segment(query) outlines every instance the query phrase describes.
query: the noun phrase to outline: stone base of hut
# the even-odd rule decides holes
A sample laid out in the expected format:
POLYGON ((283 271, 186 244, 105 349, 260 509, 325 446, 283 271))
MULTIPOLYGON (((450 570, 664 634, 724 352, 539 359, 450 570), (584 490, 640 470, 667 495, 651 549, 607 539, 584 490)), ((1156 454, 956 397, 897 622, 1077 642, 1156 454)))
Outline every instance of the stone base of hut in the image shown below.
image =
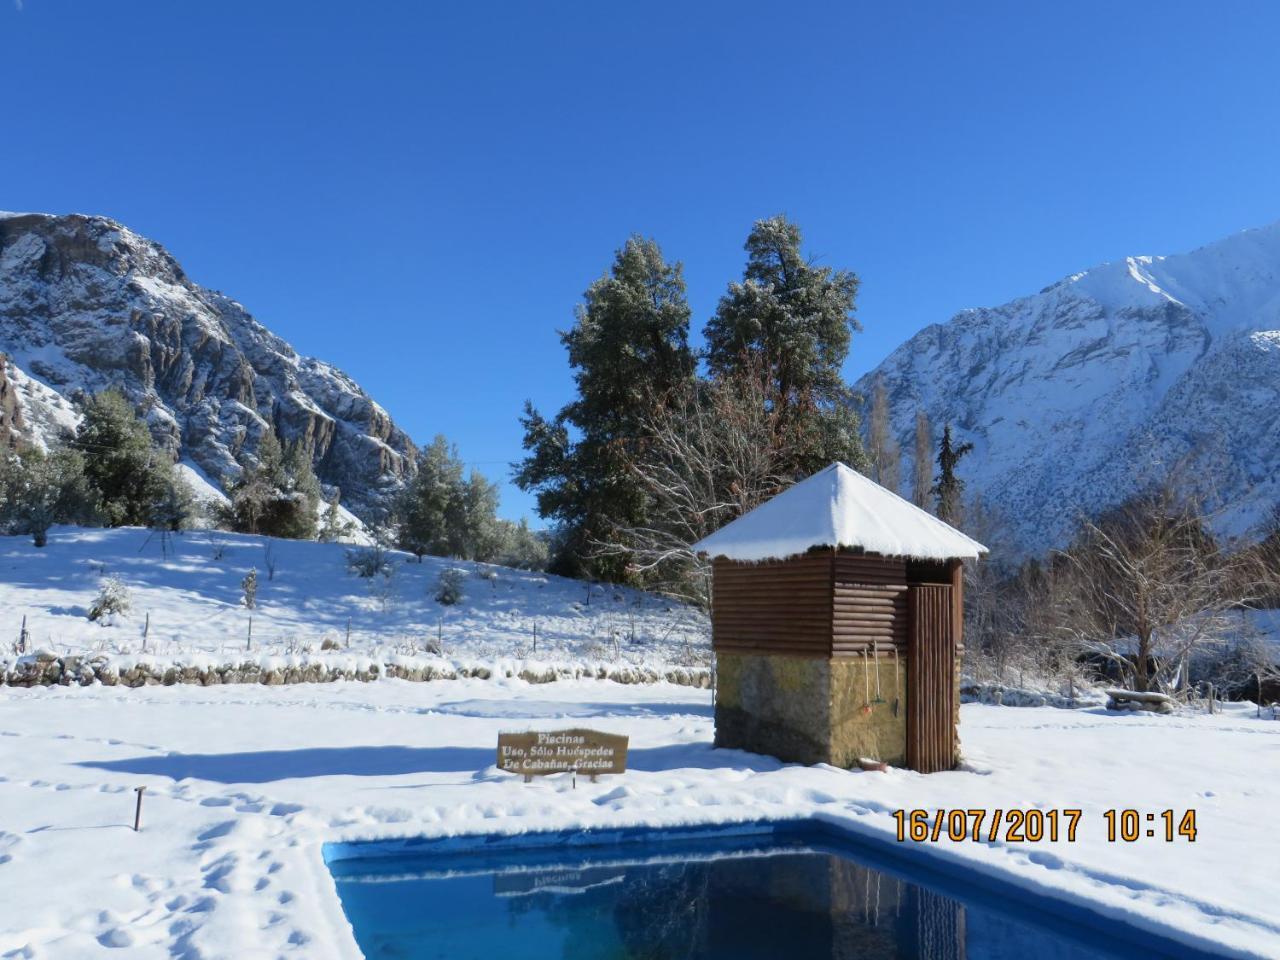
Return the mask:
POLYGON ((895 665, 891 658, 812 658, 720 652, 717 657, 715 721, 715 746, 772 755, 786 762, 825 763, 844 768, 854 767, 862 757, 902 766, 907 762, 906 664, 895 665))

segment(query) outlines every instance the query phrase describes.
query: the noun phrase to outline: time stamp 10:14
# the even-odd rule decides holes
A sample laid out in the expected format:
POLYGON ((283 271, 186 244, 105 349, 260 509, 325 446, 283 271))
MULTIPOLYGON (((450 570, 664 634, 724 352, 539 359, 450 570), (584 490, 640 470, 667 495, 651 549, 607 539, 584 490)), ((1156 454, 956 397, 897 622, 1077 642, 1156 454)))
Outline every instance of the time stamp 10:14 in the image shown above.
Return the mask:
MULTIPOLYGON (((898 841, 933 842, 941 840, 991 842, 1075 841, 1083 813, 1080 809, 943 809, 894 810, 898 841)), ((1197 830, 1195 810, 1165 810, 1155 813, 1144 813, 1134 809, 1110 809, 1103 812, 1109 842, 1135 842, 1141 839, 1195 842, 1197 830)))

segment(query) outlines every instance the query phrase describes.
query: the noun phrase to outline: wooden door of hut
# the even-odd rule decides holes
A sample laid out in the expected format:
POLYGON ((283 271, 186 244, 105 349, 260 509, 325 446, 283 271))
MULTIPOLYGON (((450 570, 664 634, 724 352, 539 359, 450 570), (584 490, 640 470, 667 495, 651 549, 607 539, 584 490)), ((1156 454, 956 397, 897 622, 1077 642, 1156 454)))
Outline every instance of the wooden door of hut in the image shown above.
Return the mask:
POLYGON ((952 769, 955 764, 955 665, 956 657, 952 589, 950 585, 921 583, 908 586, 910 628, 908 636, 907 763, 911 769, 926 773, 952 769))

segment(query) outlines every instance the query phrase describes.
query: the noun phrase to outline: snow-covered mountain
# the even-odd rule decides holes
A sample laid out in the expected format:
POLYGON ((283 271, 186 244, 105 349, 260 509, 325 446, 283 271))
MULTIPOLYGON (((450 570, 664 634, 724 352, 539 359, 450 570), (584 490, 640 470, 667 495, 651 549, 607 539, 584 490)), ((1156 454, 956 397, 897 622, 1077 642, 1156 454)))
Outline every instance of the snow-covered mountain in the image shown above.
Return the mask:
POLYGON ((344 504, 366 516, 413 468, 413 444, 382 408, 345 374, 327 363, 300 355, 230 298, 192 282, 172 256, 159 245, 104 217, 0 213, 0 352, 9 358, 0 371, 0 441, 10 432, 45 444, 76 424, 75 393, 118 386, 145 409, 155 439, 213 483, 236 476, 270 421, 283 439, 304 443, 325 486, 340 488, 344 504))
POLYGON ((1080 513, 1113 505, 1181 463, 1181 475, 1198 484, 1217 510, 1222 532, 1244 534, 1280 501, 1280 225, 1240 233, 1183 255, 1132 257, 1075 274, 1034 294, 999 307, 968 310, 913 336, 857 384, 868 397, 877 377, 883 377, 891 402, 893 428, 909 461, 917 409, 926 410, 939 434, 945 421, 976 448, 960 467, 968 489, 996 512, 1008 536, 1005 553, 1036 551, 1066 542, 1080 513))

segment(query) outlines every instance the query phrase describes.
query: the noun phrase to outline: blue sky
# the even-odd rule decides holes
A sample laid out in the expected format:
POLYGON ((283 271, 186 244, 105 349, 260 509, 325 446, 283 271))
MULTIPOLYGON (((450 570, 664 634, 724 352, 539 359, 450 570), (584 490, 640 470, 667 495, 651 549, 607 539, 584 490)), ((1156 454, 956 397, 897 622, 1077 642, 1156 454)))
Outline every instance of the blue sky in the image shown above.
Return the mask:
MULTIPOLYGON (((568 399, 572 381, 555 331, 571 324, 574 304, 630 232, 656 237, 669 257, 684 261, 697 330, 743 262, 742 244, 753 220, 783 211, 802 224, 810 254, 861 275, 860 320, 846 372, 851 378, 872 367, 912 332, 968 306, 1002 303, 1079 269, 1127 254, 1177 252, 1280 217, 1279 3, 592 3, 486 4, 0 0, 0 209, 107 214, 166 245, 197 281, 232 295, 300 350, 343 366, 420 442, 444 431, 485 473, 506 479, 505 464, 521 455, 517 413, 526 397, 550 413, 568 399)), ((531 501, 508 484, 502 512, 514 518, 531 510, 531 501)))

